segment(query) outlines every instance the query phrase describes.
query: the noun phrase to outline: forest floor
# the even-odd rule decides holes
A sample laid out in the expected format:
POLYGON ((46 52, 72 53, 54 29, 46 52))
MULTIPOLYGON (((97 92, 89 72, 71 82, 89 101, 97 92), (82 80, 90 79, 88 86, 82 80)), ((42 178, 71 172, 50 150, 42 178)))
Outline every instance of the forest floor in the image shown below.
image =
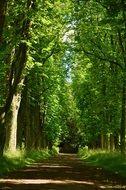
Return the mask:
POLYGON ((104 171, 100 168, 94 167, 88 165, 77 157, 77 155, 71 154, 60 154, 60 155, 43 162, 37 163, 34 164, 19 170, 20 171, 15 171, 10 173, 2 179, 0 179, 0 190, 5 190, 3 189, 12 190, 88 190, 107 189, 111 189, 109 190, 116 189, 126 189, 126 179, 121 178, 115 174, 113 175, 106 171, 104 171))

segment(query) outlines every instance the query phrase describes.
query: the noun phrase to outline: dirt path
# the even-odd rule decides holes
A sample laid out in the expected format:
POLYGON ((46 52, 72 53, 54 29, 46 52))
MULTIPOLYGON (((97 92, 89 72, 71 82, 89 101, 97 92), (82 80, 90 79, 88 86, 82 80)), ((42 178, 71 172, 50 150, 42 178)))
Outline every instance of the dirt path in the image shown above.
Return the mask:
POLYGON ((37 163, 33 165, 19 171, 13 172, 11 173, 3 179, 0 179, 0 190, 5 190, 3 189, 12 190, 87 190, 108 189, 126 189, 126 182, 124 179, 123 181, 119 180, 116 176, 109 175, 102 171, 102 169, 88 166, 78 159, 76 155, 62 154, 59 155, 59 156, 49 160, 43 163, 37 163))

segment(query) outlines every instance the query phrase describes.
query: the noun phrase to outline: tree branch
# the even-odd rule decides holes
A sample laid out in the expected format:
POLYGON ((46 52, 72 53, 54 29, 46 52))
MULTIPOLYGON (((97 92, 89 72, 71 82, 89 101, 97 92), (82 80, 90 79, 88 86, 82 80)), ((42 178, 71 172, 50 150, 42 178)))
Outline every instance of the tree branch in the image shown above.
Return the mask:
POLYGON ((86 54, 94 57, 100 60, 109 62, 118 66, 123 70, 124 69, 121 64, 116 61, 117 60, 112 60, 105 57, 101 57, 100 55, 96 55, 95 53, 87 51, 83 48, 82 51, 86 54))
POLYGON ((94 0, 101 5, 101 6, 107 10, 108 10, 108 7, 103 4, 100 0, 94 0))

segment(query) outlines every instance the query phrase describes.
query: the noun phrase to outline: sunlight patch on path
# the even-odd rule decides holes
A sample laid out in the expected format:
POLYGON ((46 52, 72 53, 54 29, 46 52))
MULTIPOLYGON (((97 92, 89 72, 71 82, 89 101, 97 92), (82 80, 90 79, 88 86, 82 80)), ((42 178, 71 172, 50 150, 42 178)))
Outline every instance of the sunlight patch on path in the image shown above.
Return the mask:
POLYGON ((67 166, 57 165, 42 165, 41 168, 73 168, 71 166, 67 166))
POLYGON ((44 179, 34 179, 36 180, 30 179, 0 179, 0 183, 3 184, 10 185, 8 184, 19 185, 35 185, 40 184, 38 185, 45 184, 56 184, 54 185, 58 184, 56 185, 61 184, 61 185, 64 184, 64 185, 71 184, 76 184, 87 185, 96 186, 100 188, 101 189, 126 189, 126 186, 116 185, 102 185, 92 182, 88 181, 84 181, 68 180, 54 180, 48 179, 50 180, 44 179))
POLYGON ((126 189, 126 186, 117 185, 113 185, 113 186, 108 185, 102 186, 103 185, 99 186, 101 189, 126 189))
POLYGON ((68 180, 54 180, 48 179, 50 180, 42 179, 34 179, 36 180, 30 179, 0 179, 0 183, 5 183, 9 184, 7 183, 14 184, 81 184, 94 185, 94 183, 92 182, 84 181, 68 180))
POLYGON ((22 168, 23 173, 24 172, 34 171, 34 172, 39 170, 42 169, 53 169, 57 168, 55 169, 59 168, 68 169, 72 169, 72 167, 70 166, 65 165, 67 166, 64 165, 59 165, 55 164, 57 165, 45 165, 39 166, 38 164, 39 169, 37 168, 35 167, 37 166, 32 166, 32 168, 28 168, 23 170, 22 168))

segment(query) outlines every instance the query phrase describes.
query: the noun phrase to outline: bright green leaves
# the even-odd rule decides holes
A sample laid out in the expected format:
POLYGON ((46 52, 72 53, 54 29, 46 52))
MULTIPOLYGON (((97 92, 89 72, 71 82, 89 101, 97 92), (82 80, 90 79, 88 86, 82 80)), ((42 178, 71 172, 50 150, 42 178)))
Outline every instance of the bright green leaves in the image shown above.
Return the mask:
POLYGON ((39 0, 36 3, 34 15, 33 19, 32 19, 30 32, 31 38, 28 40, 30 41, 28 58, 27 65, 27 69, 29 73, 28 76, 28 84, 27 82, 28 95, 30 102, 33 106, 37 103, 40 107, 40 113, 42 120, 41 124, 42 128, 46 133, 48 140, 53 143, 59 142, 63 129, 64 124, 65 126, 65 121, 62 117, 62 111, 64 106, 61 102, 65 93, 64 94, 63 87, 63 81, 67 79, 65 79, 66 75, 64 75, 64 66, 62 62, 66 46, 64 45, 63 38, 64 32, 66 29, 67 20, 65 17, 69 13, 69 9, 71 5, 70 1, 63 2, 59 0, 55 1, 43 1, 43 3, 39 0))
POLYGON ((124 26, 125 20, 125 10, 122 8, 123 2, 119 1, 107 1, 105 0, 97 1, 83 1, 75 2, 75 10, 74 14, 75 24, 75 46, 75 54, 74 52, 75 60, 74 69, 72 70, 73 80, 73 84, 74 96, 78 107, 80 111, 80 122, 82 127, 81 131, 86 133, 87 139, 91 142, 95 135, 96 140, 98 136, 101 132, 108 133, 106 132, 113 133, 119 130, 121 123, 121 110, 122 82, 123 70, 125 66, 125 62, 124 49, 126 43, 124 37, 125 33, 123 29, 126 27, 124 26))

